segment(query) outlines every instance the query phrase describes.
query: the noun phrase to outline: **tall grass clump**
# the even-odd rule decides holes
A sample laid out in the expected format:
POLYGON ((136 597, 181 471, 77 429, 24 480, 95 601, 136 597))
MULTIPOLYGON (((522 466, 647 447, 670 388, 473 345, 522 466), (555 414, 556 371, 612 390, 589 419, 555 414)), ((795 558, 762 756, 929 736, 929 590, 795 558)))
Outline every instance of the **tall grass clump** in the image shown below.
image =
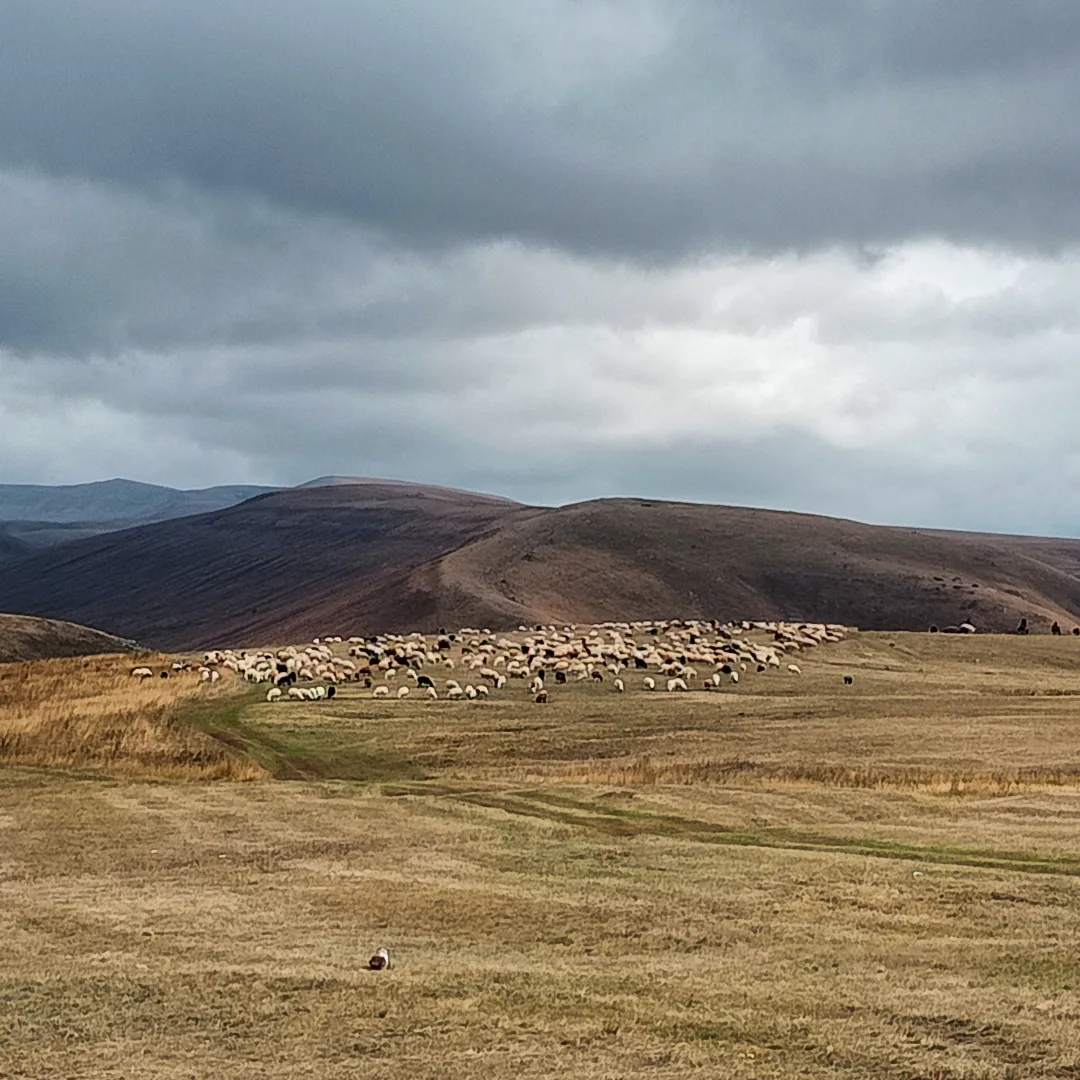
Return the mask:
POLYGON ((184 713, 199 702, 227 701, 238 689, 230 680, 211 686, 193 672, 170 673, 170 678, 134 679, 130 673, 133 666, 143 663, 157 670, 168 670, 171 657, 118 655, 38 661, 0 665, 0 765, 94 770, 109 774, 155 778, 215 780, 245 780, 266 776, 264 769, 186 721, 184 713))

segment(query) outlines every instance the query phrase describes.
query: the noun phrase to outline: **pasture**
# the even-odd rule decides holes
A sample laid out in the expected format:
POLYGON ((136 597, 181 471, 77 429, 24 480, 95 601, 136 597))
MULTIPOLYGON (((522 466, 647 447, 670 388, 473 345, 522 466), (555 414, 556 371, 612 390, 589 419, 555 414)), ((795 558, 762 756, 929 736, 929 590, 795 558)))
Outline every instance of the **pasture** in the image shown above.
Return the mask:
POLYGON ((130 660, 101 661, 97 716, 110 693, 125 697, 126 722, 109 721, 113 741, 156 709, 159 722, 131 744, 144 754, 76 752, 59 721, 94 709, 56 704, 69 689, 31 690, 54 669, 30 664, 0 675, 0 1077, 343 1077, 404 1078, 828 1077, 961 1078, 1080 1077, 1080 639, 874 633, 800 653, 801 676, 773 670, 710 693, 643 692, 640 672, 627 671, 625 695, 592 681, 551 687, 550 703, 537 706, 520 683, 480 701, 379 700, 350 683, 331 701, 269 703, 237 680, 209 693, 193 684, 131 688, 122 679, 130 660), (379 945, 390 949, 391 970, 371 973, 365 962, 379 945))

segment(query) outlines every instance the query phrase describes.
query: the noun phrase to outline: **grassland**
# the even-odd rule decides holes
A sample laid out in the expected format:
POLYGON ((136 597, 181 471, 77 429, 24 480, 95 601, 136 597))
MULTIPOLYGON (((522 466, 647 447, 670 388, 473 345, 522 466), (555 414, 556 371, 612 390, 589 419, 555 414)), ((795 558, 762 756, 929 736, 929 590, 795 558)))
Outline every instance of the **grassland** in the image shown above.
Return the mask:
POLYGON ((121 655, 103 655, 0 665, 0 766, 25 765, 55 767, 155 779, 256 779, 268 774, 257 764, 202 731, 196 724, 200 716, 228 717, 236 707, 236 687, 203 683, 196 671, 171 672, 171 657, 146 652, 121 655), (154 678, 132 678, 133 667, 152 666, 154 678))
POLYGON ((0 782, 0 1077, 585 1077, 818 1077, 961 1078, 1080 1077, 1080 640, 865 634, 801 657, 803 676, 749 674, 736 690, 682 695, 613 692, 608 684, 553 688, 551 704, 536 707, 522 690, 485 702, 380 701, 349 687, 332 702, 270 705, 229 684, 210 702, 184 695, 167 704, 184 741, 220 736, 231 759, 242 751, 279 779, 249 783, 135 779, 122 754, 94 766, 55 755, 68 770, 9 765, 0 782), (389 946, 395 966, 377 975, 364 966, 378 945, 389 946))

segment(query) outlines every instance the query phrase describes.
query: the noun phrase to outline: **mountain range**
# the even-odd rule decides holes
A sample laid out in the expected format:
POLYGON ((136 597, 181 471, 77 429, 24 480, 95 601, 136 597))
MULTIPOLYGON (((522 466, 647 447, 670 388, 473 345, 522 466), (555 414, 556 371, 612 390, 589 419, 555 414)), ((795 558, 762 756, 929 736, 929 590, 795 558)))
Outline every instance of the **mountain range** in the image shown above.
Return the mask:
MULTIPOLYGON (((667 617, 814 619, 841 622, 869 629, 914 629, 972 621, 979 629, 1011 630, 1022 617, 1041 630, 1056 620, 1070 630, 1080 612, 1080 541, 868 525, 844 519, 750 508, 636 499, 602 499, 553 508, 528 506, 501 497, 413 483, 365 478, 327 477, 296 488, 267 490, 223 508, 80 536, 0 556, 0 610, 71 620, 161 648, 178 649, 302 640, 313 636, 473 626, 489 627, 667 617)), ((184 502, 146 493, 146 502, 116 500, 117 513, 165 514, 184 502)), ((246 489, 231 487, 179 494, 193 498, 231 500, 246 489)), ((79 512, 102 518, 102 507, 89 499, 67 513, 77 529, 79 512)))
POLYGON ((0 560, 28 553, 33 550, 142 524, 223 509, 275 488, 250 485, 227 485, 195 490, 182 490, 123 479, 113 479, 85 484, 56 486, 12 484, 0 485, 0 560))

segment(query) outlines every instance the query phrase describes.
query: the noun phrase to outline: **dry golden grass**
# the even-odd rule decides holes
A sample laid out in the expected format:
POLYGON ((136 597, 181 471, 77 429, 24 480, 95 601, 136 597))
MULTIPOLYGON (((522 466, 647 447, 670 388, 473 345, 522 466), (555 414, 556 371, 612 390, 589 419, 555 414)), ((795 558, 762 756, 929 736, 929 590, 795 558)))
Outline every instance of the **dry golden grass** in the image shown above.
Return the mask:
POLYGON ((224 683, 211 687, 192 672, 177 673, 168 678, 134 679, 130 673, 134 666, 149 665, 157 672, 169 669, 172 658, 153 654, 124 654, 0 665, 0 764, 103 770, 111 774, 178 779, 249 779, 266 775, 263 769, 184 720, 184 708, 196 702, 219 702, 236 692, 236 686, 224 683))
POLYGON ((480 703, 377 702, 349 687, 334 703, 250 704, 239 718, 207 721, 296 781, 244 785, 87 780, 9 768, 0 779, 0 1077, 471 1078, 857 1078, 985 1080, 1080 1076, 1080 783, 1080 642, 866 636, 802 659, 804 677, 747 679, 737 692, 680 696, 573 686, 539 708, 524 693, 480 703), (381 944, 391 949, 391 971, 369 973, 366 958, 381 944), (979 779, 967 790, 941 786, 953 774, 979 779))

